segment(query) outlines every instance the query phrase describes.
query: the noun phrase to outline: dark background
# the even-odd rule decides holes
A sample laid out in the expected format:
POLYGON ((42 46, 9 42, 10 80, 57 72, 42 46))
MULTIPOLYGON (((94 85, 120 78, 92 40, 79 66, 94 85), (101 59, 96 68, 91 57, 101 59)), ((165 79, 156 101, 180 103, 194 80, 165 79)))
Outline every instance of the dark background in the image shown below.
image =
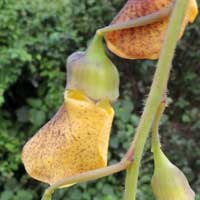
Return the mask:
MULTIPOLYGON (((65 85, 66 70, 65 65, 66 59, 72 52, 85 49, 89 40, 94 34, 96 29, 109 24, 112 19, 123 5, 124 0, 70 0, 49 0, 45 1, 39 0, 0 0, 0 200, 39 200, 46 185, 38 182, 27 176, 20 158, 22 146, 56 111, 63 101, 63 93, 65 85)), ((161 130, 163 150, 176 165, 184 171, 197 195, 197 200, 200 200, 200 95, 200 16, 193 25, 189 26, 177 49, 170 80, 169 89, 170 104, 163 118, 161 130)), ((121 59, 108 52, 109 56, 117 66, 121 75, 120 100, 114 104, 116 114, 110 143, 109 156, 109 164, 114 163, 120 160, 128 148, 134 134, 143 108, 144 101, 148 93, 156 63, 152 61, 130 61, 121 59)), ((59 200, 122 200, 125 172, 90 183, 76 186, 56 192, 55 199, 59 200)), ((143 159, 138 192, 138 200, 154 200, 150 186, 150 182, 153 171, 153 162, 149 141, 146 149, 148 150, 143 159)))

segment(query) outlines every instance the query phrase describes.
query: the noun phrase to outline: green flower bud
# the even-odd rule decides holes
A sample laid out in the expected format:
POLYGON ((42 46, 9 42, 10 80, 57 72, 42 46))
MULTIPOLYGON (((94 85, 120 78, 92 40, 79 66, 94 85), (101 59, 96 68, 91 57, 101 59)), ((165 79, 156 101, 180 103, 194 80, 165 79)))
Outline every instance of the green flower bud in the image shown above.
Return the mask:
POLYGON ((96 35, 93 40, 86 52, 78 52, 74 53, 68 58, 67 63, 67 86, 66 86, 68 90, 80 90, 84 92, 87 96, 95 100, 110 99, 108 100, 113 101, 117 99, 119 95, 119 74, 115 66, 111 61, 106 55, 104 51, 103 40, 101 36, 96 35))
POLYGON ((195 198, 195 194, 192 189, 191 189, 187 180, 184 174, 176 166, 172 164, 164 154, 161 149, 157 146, 158 147, 153 150, 154 153, 155 169, 151 184, 155 195, 157 199, 158 200, 194 200, 195 198))

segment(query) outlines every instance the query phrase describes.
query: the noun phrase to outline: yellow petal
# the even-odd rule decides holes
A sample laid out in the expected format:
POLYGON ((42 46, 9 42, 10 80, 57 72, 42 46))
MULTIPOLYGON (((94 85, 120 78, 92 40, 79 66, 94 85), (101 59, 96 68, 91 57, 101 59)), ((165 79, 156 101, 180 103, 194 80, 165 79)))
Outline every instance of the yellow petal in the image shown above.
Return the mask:
POLYGON ((103 102, 96 103, 89 99, 82 93, 78 91, 70 91, 65 93, 65 101, 55 116, 36 133, 25 145, 23 149, 22 158, 26 169, 30 176, 40 181, 52 184, 65 177, 70 176, 91 170, 107 166, 107 159, 108 145, 111 126, 114 114, 114 112, 109 102, 104 100, 103 102))
POLYGON ((189 22, 193 23, 196 18, 198 14, 198 10, 197 1, 195 0, 190 0, 191 2, 189 6, 188 12, 188 16, 189 22))
MULTIPOLYGON (((164 36, 168 26, 169 19, 168 17, 163 19, 158 22, 150 24, 145 26, 116 31, 111 32, 106 35, 106 40, 108 48, 114 53, 119 56, 124 58, 131 59, 158 59, 162 45, 164 40, 164 36)), ((129 0, 122 9, 113 21, 112 24, 116 24, 125 22, 131 19, 133 19, 153 13, 169 5, 173 0, 129 0)), ((183 33, 188 22, 193 22, 197 15, 198 11, 196 0, 190 0, 190 2, 183 26, 183 33)))

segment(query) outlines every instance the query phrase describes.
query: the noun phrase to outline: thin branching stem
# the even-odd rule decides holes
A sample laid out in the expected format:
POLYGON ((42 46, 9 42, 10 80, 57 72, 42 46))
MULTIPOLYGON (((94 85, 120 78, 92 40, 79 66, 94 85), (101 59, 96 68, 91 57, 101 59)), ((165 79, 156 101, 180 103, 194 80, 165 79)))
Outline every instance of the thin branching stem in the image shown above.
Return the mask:
POLYGON ((71 185, 76 183, 80 183, 93 180, 107 176, 125 170, 131 163, 131 161, 129 161, 126 159, 125 159, 120 162, 116 164, 103 168, 102 168, 95 170, 89 171, 84 173, 69 177, 67 177, 57 182, 48 188, 46 190, 43 196, 42 200, 51 200, 52 195, 56 189, 60 188, 67 185, 71 185))
POLYGON ((167 105, 167 95, 165 94, 162 101, 161 102, 157 110, 156 115, 153 122, 152 127, 152 146, 151 151, 154 152, 154 151, 158 146, 160 149, 161 144, 160 143, 159 132, 159 128, 160 122, 164 112, 167 105))
POLYGON ((170 15, 173 9, 174 3, 171 3, 170 5, 164 8, 163 8, 156 12, 149 14, 145 16, 140 17, 130 20, 129 20, 126 22, 110 25, 108 26, 97 30, 97 32, 99 35, 103 35, 109 32, 115 31, 118 30, 122 30, 130 28, 134 28, 136 27, 143 26, 157 22, 170 15))
POLYGON ((189 1, 187 0, 177 0, 170 19, 169 27, 166 34, 164 43, 158 63, 149 95, 138 127, 136 133, 134 140, 131 146, 130 151, 135 151, 134 161, 128 169, 127 171, 127 175, 126 179, 125 188, 124 200, 135 200, 136 198, 137 187, 139 172, 140 165, 144 149, 144 146, 148 137, 148 133, 150 132, 151 126, 155 116, 157 110, 167 86, 167 84, 169 77, 172 64, 172 61, 177 42, 180 35, 181 29, 186 12, 188 7, 189 1))

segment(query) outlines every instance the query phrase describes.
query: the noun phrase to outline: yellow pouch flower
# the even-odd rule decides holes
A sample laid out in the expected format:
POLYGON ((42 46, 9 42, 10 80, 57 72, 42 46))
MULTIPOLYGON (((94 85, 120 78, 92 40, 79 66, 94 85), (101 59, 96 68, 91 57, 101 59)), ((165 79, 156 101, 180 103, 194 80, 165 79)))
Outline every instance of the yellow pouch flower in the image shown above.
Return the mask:
MULTIPOLYGON (((164 40, 164 36, 168 26, 169 20, 169 16, 157 22, 144 26, 114 31, 106 34, 106 39, 107 45, 110 50, 117 55, 124 58, 131 59, 158 59, 162 45, 164 40)), ((158 11, 163 8, 169 6, 174 0, 128 0, 128 1, 113 21, 112 24, 118 24, 129 21, 129 20, 148 15, 158 11)), ((183 29, 182 34, 188 22, 193 22, 198 14, 198 10, 196 0, 188 0, 190 1, 187 14, 183 25, 183 29)))
POLYGON ((91 170, 104 167, 107 165, 107 155, 109 138, 111 126, 114 114, 114 111, 107 100, 102 100, 97 103, 88 98, 84 93, 76 90, 70 90, 65 92, 65 101, 55 116, 36 133, 24 146, 22 156, 22 160, 29 175, 38 180, 51 184, 65 177, 70 176, 91 170))

